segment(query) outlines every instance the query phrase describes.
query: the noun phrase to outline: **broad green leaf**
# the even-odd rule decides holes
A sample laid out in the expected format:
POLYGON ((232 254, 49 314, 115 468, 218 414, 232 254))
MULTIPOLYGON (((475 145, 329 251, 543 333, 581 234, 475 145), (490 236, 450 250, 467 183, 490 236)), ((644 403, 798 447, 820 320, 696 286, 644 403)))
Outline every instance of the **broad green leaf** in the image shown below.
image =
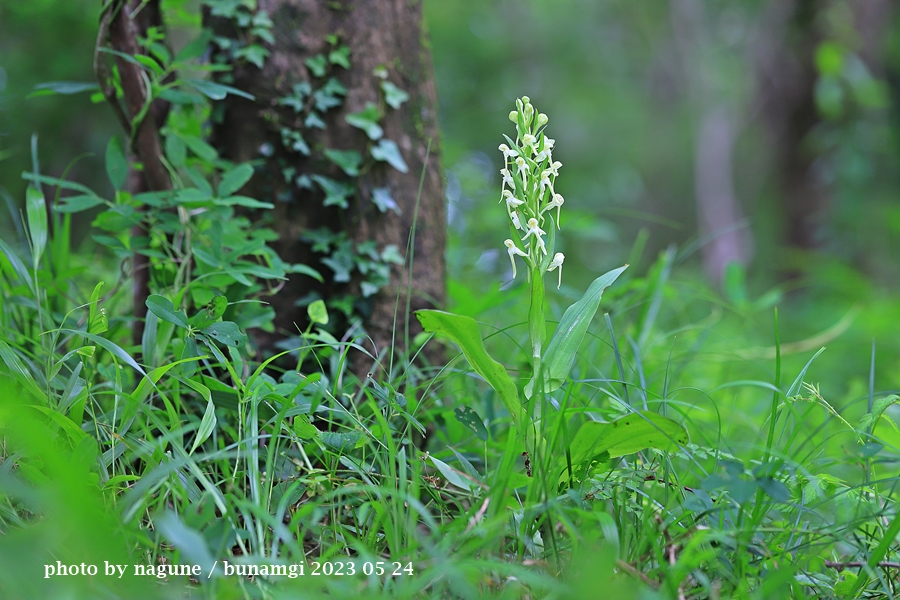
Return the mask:
POLYGON ((307 311, 311 322, 326 325, 329 321, 329 315, 324 301, 320 299, 312 302, 308 307, 307 311))
POLYGON ((253 167, 245 162, 223 174, 221 182, 218 188, 218 193, 219 197, 224 198, 231 196, 237 192, 249 181, 253 174, 253 167))
POLYGON ((182 350, 181 359, 182 363, 181 368, 181 373, 187 377, 192 377, 196 371, 196 361, 189 359, 193 359, 201 357, 200 351, 196 341, 193 337, 185 337, 184 344, 182 350))
POLYGON ((57 204, 54 208, 55 212, 60 213, 72 213, 84 211, 104 203, 103 199, 94 195, 75 195, 61 198, 62 204, 57 204))
POLYGON ((441 474, 452 484, 462 489, 471 491, 474 483, 477 486, 478 482, 466 474, 451 467, 447 464, 431 456, 430 459, 441 474))
POLYGON ((202 311, 190 319, 190 324, 196 328, 201 329, 208 327, 217 321, 224 313, 228 305, 227 298, 222 295, 215 295, 202 311))
POLYGON ((201 139, 191 135, 182 135, 180 136, 190 150, 201 159, 205 161, 212 162, 218 158, 218 152, 210 145, 201 139))
POLYGON ((566 310, 551 339, 544 357, 543 366, 544 392, 548 393, 558 389, 565 381, 569 375, 572 365, 592 319, 596 313, 604 290, 615 281, 628 265, 610 271, 595 279, 581 298, 566 310))
POLYGON ((469 429, 482 441, 487 441, 488 437, 488 433, 480 416, 476 411, 469 407, 465 406, 460 406, 454 409, 454 414, 457 420, 463 425, 469 429))
POLYGON ((35 91, 28 95, 28 98, 37 96, 58 94, 67 95, 96 90, 100 87, 94 82, 60 81, 56 82, 48 82, 35 85, 35 91))
POLYGON ((370 151, 372 157, 377 160, 387 162, 397 170, 402 173, 408 173, 408 167, 403 158, 396 143, 393 141, 382 137, 377 145, 373 146, 370 151))
POLYGON ((189 454, 192 454, 202 443, 208 439, 216 427, 217 423, 215 412, 215 405, 210 398, 208 401, 206 409, 189 454))
POLYGON ((165 153, 173 167, 179 168, 185 166, 186 156, 186 147, 184 141, 175 135, 171 134, 166 136, 165 143, 165 153))
POLYGON ((26 193, 26 211, 32 250, 33 269, 37 270, 42 256, 46 247, 48 235, 47 211, 45 199, 43 193, 36 187, 32 186, 28 186, 26 193))
POLYGON ((155 314, 159 319, 173 324, 184 329, 188 329, 188 322, 187 318, 182 311, 176 311, 171 300, 159 295, 150 295, 145 302, 147 308, 155 314))
POLYGON ((0 237, 0 248, 11 265, 17 276, 21 281, 27 285, 30 290, 34 293, 35 287, 34 281, 31 276, 32 275, 16 253, 0 237))
POLYGON ((200 331, 207 336, 212 338, 221 343, 229 346, 238 347, 245 343, 247 339, 245 334, 243 334, 235 323, 230 321, 214 323, 208 327, 200 331))
POLYGON ((679 444, 684 445, 688 443, 688 432, 682 425, 666 417, 652 412, 643 411, 626 415, 611 422, 588 421, 581 426, 570 445, 570 451, 573 465, 579 464, 598 456, 607 454, 610 458, 627 455, 649 448, 664 450, 676 450, 679 444))
POLYGON ((251 100, 255 100, 254 96, 248 93, 233 87, 205 80, 199 80, 187 79, 189 80, 181 80, 195 89, 204 95, 214 100, 223 100, 229 94, 239 96, 251 100))
POLYGON ((372 141, 376 141, 383 136, 383 130, 378 123, 380 116, 377 106, 373 103, 369 102, 363 110, 359 112, 350 114, 345 117, 346 123, 363 130, 372 141))
POLYGON ((520 428, 524 421, 524 412, 518 396, 518 392, 514 383, 503 366, 491 358, 486 351, 476 322, 468 317, 435 310, 420 310, 415 313, 427 333, 440 333, 448 337, 459 346, 472 368, 497 392, 510 414, 515 425, 520 428))
POLYGON ((275 208, 273 204, 256 200, 245 196, 232 196, 227 198, 217 199, 214 203, 219 206, 231 206, 236 205, 249 208, 264 209, 270 209, 275 208))
POLYGON ((319 430, 311 424, 307 415, 296 415, 294 418, 293 427, 294 431, 299 438, 307 440, 313 439, 319 436, 319 430))
POLYGON ((0 357, 19 383, 37 398, 47 401, 47 396, 37 383, 29 370, 12 348, 4 341, 0 340, 0 357))
POLYGON ((347 452, 357 447, 364 442, 363 434, 358 431, 341 432, 319 431, 319 438, 325 446, 337 452, 347 452))
POLYGON ((74 444, 76 444, 86 437, 86 433, 75 423, 69 418, 54 409, 37 405, 30 405, 30 407, 38 411, 55 422, 67 435, 74 444))
POLYGON ((204 573, 210 573, 216 563, 204 537, 200 532, 186 524, 176 513, 167 510, 163 514, 155 516, 153 520, 154 530, 161 534, 179 553, 183 560, 192 564, 199 565, 204 573))
POLYGON ((89 188, 76 182, 67 181, 59 178, 36 174, 32 172, 23 172, 21 175, 23 179, 36 183, 40 183, 57 186, 64 189, 70 189, 88 195, 96 196, 97 194, 89 188))
POLYGON ((123 190, 127 177, 128 163, 120 141, 117 136, 112 136, 107 145, 105 156, 105 164, 108 177, 113 186, 117 190, 123 190))

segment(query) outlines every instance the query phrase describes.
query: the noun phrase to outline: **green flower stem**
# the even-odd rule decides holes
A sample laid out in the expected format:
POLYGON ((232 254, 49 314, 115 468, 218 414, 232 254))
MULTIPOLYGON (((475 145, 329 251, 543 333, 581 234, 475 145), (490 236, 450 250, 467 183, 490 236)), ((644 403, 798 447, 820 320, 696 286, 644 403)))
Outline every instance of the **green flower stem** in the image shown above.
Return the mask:
MULTIPOLYGON (((544 300, 545 292, 543 282, 543 273, 540 266, 535 266, 530 270, 531 290, 531 300, 528 317, 529 321, 529 331, 531 346, 532 370, 532 389, 534 389, 542 375, 542 368, 543 348, 546 329, 544 311, 544 300)), ((531 395, 528 399, 526 412, 527 426, 536 427, 536 418, 534 400, 535 395, 531 395)))

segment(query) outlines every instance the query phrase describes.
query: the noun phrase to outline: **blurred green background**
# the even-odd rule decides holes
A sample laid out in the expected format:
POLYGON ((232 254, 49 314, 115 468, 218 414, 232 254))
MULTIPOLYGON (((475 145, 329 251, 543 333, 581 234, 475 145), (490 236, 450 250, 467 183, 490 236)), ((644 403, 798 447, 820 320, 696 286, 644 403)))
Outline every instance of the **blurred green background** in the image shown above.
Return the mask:
MULTIPOLYGON (((512 277, 502 244, 505 234, 499 199, 500 142, 513 130, 506 116, 517 97, 528 94, 538 109, 550 115, 549 135, 558 141, 554 156, 564 164, 557 189, 567 198, 562 219, 566 272, 557 302, 564 307, 596 275, 628 261, 632 280, 644 276, 662 253, 672 247, 672 272, 660 318, 670 332, 694 323, 704 324, 690 338, 691 350, 710 357, 706 370, 691 374, 699 388, 737 378, 772 379, 765 359, 748 368, 745 357, 767 358, 773 344, 772 305, 780 306, 782 341, 799 343, 788 348, 796 372, 822 344, 829 347, 810 374, 837 406, 862 399, 867 389, 873 340, 876 348, 876 390, 900 389, 900 285, 900 233, 898 108, 900 104, 900 12, 889 2, 746 0, 735 2, 688 0, 629 2, 622 0, 424 0, 439 93, 451 244, 448 260, 452 308, 504 326, 512 296, 498 292, 512 277)), ((59 177, 73 159, 86 153, 68 176, 104 192, 103 148, 118 126, 105 105, 92 103, 88 95, 27 97, 41 81, 93 81, 91 64, 99 3, 81 0, 0 3, 0 191, 6 204, 20 204, 25 193, 20 173, 30 167, 30 136, 38 134, 42 171, 59 177)), ((0 235, 13 235, 17 224, 4 209, 0 235)), ((90 244, 86 220, 77 244, 90 244)))

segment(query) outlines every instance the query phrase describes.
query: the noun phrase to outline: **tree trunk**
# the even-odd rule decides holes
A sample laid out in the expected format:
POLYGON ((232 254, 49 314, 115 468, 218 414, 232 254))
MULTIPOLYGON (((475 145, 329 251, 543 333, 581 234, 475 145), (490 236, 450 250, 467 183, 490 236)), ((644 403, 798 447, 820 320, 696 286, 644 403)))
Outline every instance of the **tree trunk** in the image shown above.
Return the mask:
MULTIPOLYGON (((373 354, 404 345, 405 334, 419 331, 406 329, 407 286, 411 287, 410 310, 439 306, 445 302, 445 215, 438 154, 436 96, 431 61, 421 22, 421 2, 408 0, 348 1, 304 0, 259 0, 258 7, 273 20, 271 52, 261 69, 245 62, 234 67, 234 86, 255 96, 253 101, 230 95, 223 103, 223 110, 213 137, 225 157, 236 161, 265 160, 245 191, 250 196, 277 204, 268 216, 280 239, 273 244, 283 260, 313 266, 326 278, 323 285, 304 275, 294 275, 270 301, 276 312, 276 333, 257 336, 263 349, 273 350, 276 340, 296 333, 307 324, 306 308, 296 302, 316 290, 327 302, 342 294, 350 294, 374 344, 373 354), (309 233, 324 229, 346 233, 351 253, 359 256, 359 243, 374 242, 377 253, 394 244, 407 261, 414 254, 411 278, 403 265, 390 264, 389 281, 372 296, 372 286, 364 286, 366 266, 343 273, 311 246, 309 233), (372 149, 383 139, 394 141, 409 170, 402 172, 390 164, 372 159, 372 149), (346 116, 365 110, 370 103, 377 108, 384 136, 349 125, 346 116), (315 96, 333 77, 347 89, 342 105, 325 109, 315 96), (325 150, 356 151, 364 159, 356 176, 326 157, 325 150), (326 203, 322 177, 353 187, 344 205, 334 199, 326 203), (386 102, 386 82, 408 93, 408 100, 395 109, 386 102), (385 207, 385 189, 396 204, 396 211, 385 207), (349 69, 339 55, 343 46, 349 49, 349 69), (415 225, 415 244, 407 249, 408 238, 415 225), (323 120, 325 128, 317 128, 311 114, 323 120), (416 207, 421 176, 421 202, 416 207)), ((214 25, 219 32, 225 24, 220 21, 214 25)))
POLYGON ((773 2, 766 16, 771 34, 760 49, 760 92, 763 115, 774 150, 775 167, 784 198, 783 211, 785 222, 784 242, 787 246, 810 251, 820 246, 822 226, 831 206, 826 188, 812 169, 816 156, 808 146, 808 136, 821 123, 815 101, 816 71, 814 61, 815 49, 821 36, 816 27, 817 3, 813 0, 795 0, 791 2, 773 2))

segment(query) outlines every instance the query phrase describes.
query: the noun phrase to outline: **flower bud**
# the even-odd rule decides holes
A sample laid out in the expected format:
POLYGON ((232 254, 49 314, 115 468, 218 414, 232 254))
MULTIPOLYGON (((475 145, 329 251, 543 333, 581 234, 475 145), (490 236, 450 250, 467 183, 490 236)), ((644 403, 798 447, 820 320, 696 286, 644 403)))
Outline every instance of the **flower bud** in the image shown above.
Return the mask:
POLYGON ((508 117, 511 122, 516 123, 518 118, 518 114, 517 111, 510 111, 508 117))
POLYGON ((547 124, 549 120, 548 116, 544 113, 539 113, 538 116, 537 121, 538 127, 543 126, 547 124))

